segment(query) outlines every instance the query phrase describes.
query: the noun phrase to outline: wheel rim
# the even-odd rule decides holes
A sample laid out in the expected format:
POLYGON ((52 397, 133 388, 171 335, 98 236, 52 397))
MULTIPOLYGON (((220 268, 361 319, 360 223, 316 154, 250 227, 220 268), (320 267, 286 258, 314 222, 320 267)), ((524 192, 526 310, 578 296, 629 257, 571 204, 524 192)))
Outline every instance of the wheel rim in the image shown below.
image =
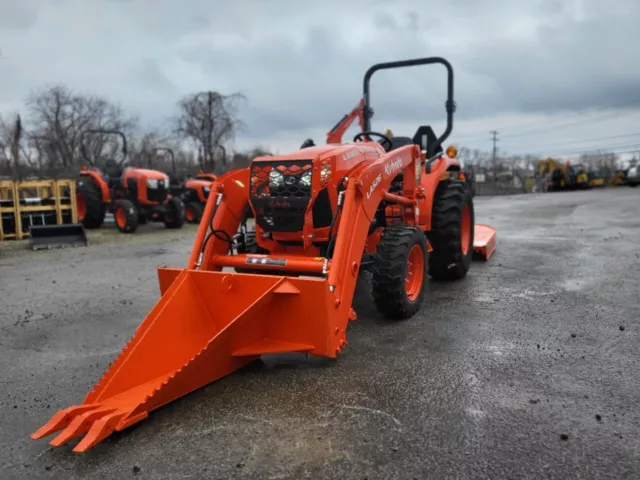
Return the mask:
POLYGON ((405 290, 410 301, 414 301, 420 293, 422 286, 424 275, 424 256, 421 246, 417 244, 411 248, 407 261, 407 276, 405 280, 405 290))
POLYGON ((86 214, 86 202, 84 194, 80 193, 79 192, 76 196, 76 202, 77 216, 79 220, 83 220, 86 214))
POLYGON ((467 254, 469 250, 469 246, 471 238, 471 214, 469 206, 465 205, 463 209, 461 221, 461 237, 462 251, 463 255, 467 254))
POLYGON ((186 220, 190 222, 194 220, 195 215, 193 209, 190 207, 188 207, 185 212, 185 216, 186 220))
POLYGON ((125 210, 121 207, 116 208, 115 216, 115 220, 118 227, 123 228, 125 227, 127 223, 125 210))

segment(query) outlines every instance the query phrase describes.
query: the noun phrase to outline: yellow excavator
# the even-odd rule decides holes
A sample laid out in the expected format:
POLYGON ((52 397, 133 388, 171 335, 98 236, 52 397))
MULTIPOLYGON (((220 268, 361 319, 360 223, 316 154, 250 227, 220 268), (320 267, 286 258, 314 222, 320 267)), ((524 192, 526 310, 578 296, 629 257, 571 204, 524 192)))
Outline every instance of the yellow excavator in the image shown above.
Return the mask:
POLYGON ((547 191, 556 191, 582 189, 591 187, 587 170, 583 164, 576 164, 572 165, 569 161, 562 163, 549 157, 544 160, 538 162, 538 175, 545 177, 545 185, 547 191))

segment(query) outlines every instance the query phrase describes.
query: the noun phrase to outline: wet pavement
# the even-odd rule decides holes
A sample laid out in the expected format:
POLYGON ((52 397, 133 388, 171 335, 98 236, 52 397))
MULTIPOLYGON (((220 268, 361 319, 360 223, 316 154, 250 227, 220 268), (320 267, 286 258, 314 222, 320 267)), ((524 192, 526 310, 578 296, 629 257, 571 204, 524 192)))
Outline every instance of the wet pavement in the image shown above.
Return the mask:
POLYGON ((418 316, 403 322, 384 321, 372 307, 364 274, 354 304, 360 318, 349 327, 349 345, 335 362, 292 355, 267 360, 210 385, 155 412, 139 424, 115 434, 85 454, 72 454, 70 445, 54 449, 45 440, 31 441, 28 436, 61 408, 80 403, 158 298, 155 266, 184 266, 193 240, 194 228, 184 232, 149 231, 149 225, 136 238, 108 234, 88 248, 29 253, 0 250, 0 413, 0 478, 204 478, 477 479, 481 478, 640 479, 640 191, 621 187, 607 190, 476 199, 476 220, 498 228, 498 250, 488 263, 474 262, 468 277, 455 283, 430 284, 430 299, 418 316))

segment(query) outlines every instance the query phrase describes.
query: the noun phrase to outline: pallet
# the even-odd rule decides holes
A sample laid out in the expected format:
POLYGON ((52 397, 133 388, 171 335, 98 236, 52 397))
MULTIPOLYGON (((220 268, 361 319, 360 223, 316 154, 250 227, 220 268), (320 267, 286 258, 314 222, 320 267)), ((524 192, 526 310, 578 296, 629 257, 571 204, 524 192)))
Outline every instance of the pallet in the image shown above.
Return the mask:
POLYGON ((29 221, 30 225, 53 225, 53 222, 46 223, 45 217, 52 217, 51 213, 55 214, 55 225, 77 224, 76 181, 72 179, 50 179, 46 180, 20 181, 0 180, 0 242, 9 239, 22 240, 30 236, 29 231, 23 231, 24 221, 29 221))

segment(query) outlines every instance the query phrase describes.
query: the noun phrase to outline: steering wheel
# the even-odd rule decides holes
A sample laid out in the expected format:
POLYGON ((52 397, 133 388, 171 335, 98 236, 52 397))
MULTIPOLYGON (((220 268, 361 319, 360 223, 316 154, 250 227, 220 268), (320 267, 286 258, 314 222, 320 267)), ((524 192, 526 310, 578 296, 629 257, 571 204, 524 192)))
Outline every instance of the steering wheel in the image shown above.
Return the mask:
POLYGON ((381 133, 372 131, 368 131, 364 132, 361 132, 355 135, 353 139, 354 142, 365 141, 364 136, 374 136, 378 137, 382 140, 381 144, 386 151, 390 150, 393 144, 391 139, 387 136, 381 133), (385 147, 385 144, 389 146, 385 147))

